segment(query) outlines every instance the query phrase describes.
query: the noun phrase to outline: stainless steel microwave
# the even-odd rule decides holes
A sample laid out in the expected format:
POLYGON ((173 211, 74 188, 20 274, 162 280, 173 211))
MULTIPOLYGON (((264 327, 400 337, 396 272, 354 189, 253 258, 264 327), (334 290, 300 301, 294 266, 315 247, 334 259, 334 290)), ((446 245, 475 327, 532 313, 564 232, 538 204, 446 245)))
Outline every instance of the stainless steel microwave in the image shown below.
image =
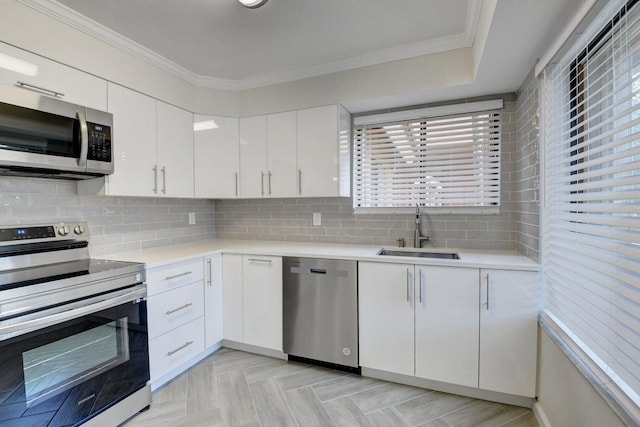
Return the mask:
POLYGON ((112 134, 113 120, 112 114, 77 105, 27 90, 9 86, 0 86, 0 175, 29 176, 70 179, 84 179, 110 174, 114 171, 112 134))

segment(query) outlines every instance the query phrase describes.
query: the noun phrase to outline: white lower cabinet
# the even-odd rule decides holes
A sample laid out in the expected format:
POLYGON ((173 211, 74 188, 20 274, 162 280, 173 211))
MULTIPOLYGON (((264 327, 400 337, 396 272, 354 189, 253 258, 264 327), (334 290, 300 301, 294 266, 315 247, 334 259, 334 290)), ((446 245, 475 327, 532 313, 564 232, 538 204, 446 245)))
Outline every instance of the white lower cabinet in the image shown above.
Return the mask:
POLYGON ((203 258, 195 259, 169 264, 151 269, 147 271, 148 294, 147 302, 149 325, 149 353, 151 382, 154 389, 179 373, 178 369, 205 351, 205 326, 203 284, 203 258))
POLYGON ((250 345, 282 351, 282 257, 255 255, 243 255, 243 342, 250 345))
POLYGON ((223 338, 222 286, 222 254, 216 254, 204 257, 204 289, 205 323, 205 340, 206 348, 210 348, 220 343, 223 338))
POLYGON ((361 366, 395 373, 468 386, 477 387, 478 379, 478 302, 479 294, 478 269, 361 262, 359 268, 360 361, 361 366))
POLYGON ((223 267, 223 337, 228 340, 278 351, 282 351, 282 258, 273 256, 224 254, 222 259, 223 267))
POLYGON ((479 386, 483 389, 530 397, 535 397, 537 350, 537 326, 539 293, 538 276, 537 272, 487 269, 480 269, 482 289, 480 312, 480 367, 479 386))
POLYGON ((359 262, 359 301, 360 363, 362 367, 498 392, 530 397, 535 396, 535 375, 537 334, 537 272, 532 272, 368 262, 359 262))
POLYGON ((410 277, 414 270, 414 265, 360 262, 358 267, 359 285, 359 350, 361 366, 406 375, 414 375, 414 310, 412 298, 413 290, 413 281, 410 277))
POLYGON ((478 270, 474 268, 464 268, 429 266, 415 266, 417 296, 415 303, 415 376, 423 378, 472 387, 478 387, 478 353, 479 329, 478 306, 479 297, 478 270))

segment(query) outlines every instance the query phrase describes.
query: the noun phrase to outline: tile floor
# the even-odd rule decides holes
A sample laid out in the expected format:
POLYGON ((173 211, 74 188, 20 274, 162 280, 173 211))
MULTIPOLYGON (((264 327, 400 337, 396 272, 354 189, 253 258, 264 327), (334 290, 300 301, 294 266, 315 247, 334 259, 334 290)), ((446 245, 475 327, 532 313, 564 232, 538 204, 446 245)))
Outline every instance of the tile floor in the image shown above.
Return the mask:
POLYGON ((221 349, 155 392, 150 410, 139 414, 127 423, 125 427, 214 426, 298 426, 302 427, 325 426, 406 426, 439 427, 480 426, 538 427, 531 410, 524 408, 484 401, 362 377, 341 372, 228 349, 221 349))

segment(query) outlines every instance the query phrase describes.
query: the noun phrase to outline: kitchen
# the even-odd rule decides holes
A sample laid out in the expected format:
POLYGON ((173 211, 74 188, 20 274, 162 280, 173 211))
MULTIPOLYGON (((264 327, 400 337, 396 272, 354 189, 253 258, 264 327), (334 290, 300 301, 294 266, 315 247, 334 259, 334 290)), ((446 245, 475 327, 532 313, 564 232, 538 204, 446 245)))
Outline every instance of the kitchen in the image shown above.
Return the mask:
MULTIPOLYGON (((80 195, 74 182, 28 178, 4 178, 0 179, 0 214, 4 224, 45 222, 53 218, 57 221, 88 220, 91 233, 91 255, 95 257, 189 242, 210 238, 270 240, 397 246, 397 238, 412 242, 414 219, 412 213, 354 215, 351 198, 336 197, 303 198, 201 199, 174 197, 155 197, 80 195), (313 226, 313 215, 320 213, 320 225, 313 226)), ((469 53, 458 50, 424 56, 420 73, 411 75, 416 95, 400 104, 393 100, 378 104, 352 101, 351 112, 367 112, 395 106, 426 104, 425 100, 449 101, 499 93, 504 103, 502 127, 502 202, 500 215, 457 215, 430 213, 423 215, 423 231, 429 234, 433 247, 461 249, 514 249, 535 261, 540 261, 538 234, 539 222, 539 178, 537 174, 538 85, 533 75, 534 58, 526 58, 526 67, 508 93, 495 89, 495 82, 479 73, 475 84, 471 83, 469 53), (451 67, 446 74, 440 71, 446 64, 451 67)), ((296 110, 350 100, 384 99, 394 93, 407 93, 406 82, 388 77, 379 81, 380 73, 393 76, 393 70, 370 70, 373 76, 356 87, 345 87, 344 79, 355 78, 354 71, 310 78, 306 81, 261 87, 239 91, 201 87, 194 93, 192 84, 46 15, 22 2, 2 3, 4 11, 1 41, 42 55, 188 110, 220 116, 240 117, 296 110), (39 32, 42 27, 59 37, 44 39, 39 32), (310 93, 307 86, 316 86, 323 89, 310 93)), ((547 387, 537 391, 540 404, 555 416, 560 417, 554 403, 586 382, 565 357, 561 357, 551 340, 542 335, 540 346, 540 384, 547 387), (551 383, 557 369, 567 376, 562 385, 551 383)), ((609 413, 594 390, 577 405, 569 414, 583 414, 591 409, 609 413)), ((497 32, 502 24, 508 30, 508 6, 499 1, 491 28, 497 32)), ((557 15, 587 8, 584 2, 569 3, 557 15)), ((549 425, 564 425, 560 418, 549 425)), ((480 12, 478 20, 489 19, 480 12)), ((494 2, 482 2, 485 8, 494 2)), ((499 37, 490 32, 486 37, 499 37)))

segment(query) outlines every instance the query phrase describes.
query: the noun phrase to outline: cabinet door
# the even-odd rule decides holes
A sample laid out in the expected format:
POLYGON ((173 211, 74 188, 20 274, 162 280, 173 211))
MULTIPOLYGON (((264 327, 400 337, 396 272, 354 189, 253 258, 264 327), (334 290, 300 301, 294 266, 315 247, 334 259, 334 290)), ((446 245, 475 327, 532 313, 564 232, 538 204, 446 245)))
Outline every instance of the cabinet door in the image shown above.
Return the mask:
POLYGON ((207 349, 219 343, 223 339, 222 288, 223 278, 222 269, 223 265, 222 260, 222 254, 216 254, 204 258, 204 275, 205 279, 204 286, 204 293, 205 305, 204 309, 205 319, 205 343, 207 349))
POLYGON ((529 397, 535 396, 535 386, 537 335, 538 297, 538 272, 481 269, 481 276, 480 355, 480 365, 479 388, 529 397))
POLYGON ((416 266, 415 339, 416 352, 415 375, 427 379, 473 387, 478 387, 479 295, 479 269, 429 266, 416 266))
POLYGON ((245 255, 243 262, 243 331, 244 343, 275 350, 282 351, 282 258, 258 255, 245 255))
POLYGON ((414 292, 414 265, 359 262, 359 304, 360 362, 361 366, 406 375, 414 375, 414 311, 413 306, 414 292))
POLYGON ((195 197, 210 198, 234 198, 239 196, 239 122, 237 118, 201 115, 194 115, 194 124, 202 123, 199 127, 210 127, 206 129, 198 129, 194 127, 194 175, 195 197), (208 122, 212 126, 205 126, 208 122))
POLYGON ((299 173, 299 195, 305 197, 323 197, 340 196, 339 186, 338 141, 338 105, 327 106, 307 109, 297 111, 297 162, 299 173))
POLYGON ((297 137, 296 126, 297 116, 295 111, 275 114, 271 114, 267 116, 267 132, 268 150, 267 165, 268 169, 267 186, 266 192, 269 197, 297 197, 297 178, 296 141, 297 137))
POLYGON ((223 338, 227 340, 243 343, 243 270, 242 272, 243 265, 242 254, 222 254, 222 282, 223 304, 223 338))
POLYGON ((239 120, 240 126, 240 195, 244 198, 251 198, 264 197, 266 194, 267 166, 266 162, 267 158, 267 120, 265 115, 252 117, 242 118, 239 120))
POLYGON ((41 90, 34 88, 24 90, 32 90, 73 103, 103 111, 107 111, 107 81, 73 68, 0 42, 0 53, 25 62, 26 67, 37 67, 37 74, 33 75, 24 74, 29 70, 21 72, 10 70, 0 67, 0 83, 16 86, 21 82, 47 90, 41 90), (57 96, 52 92, 58 92, 57 96))
POLYGON ((108 83, 108 111, 114 114, 113 137, 114 163, 115 173, 108 176, 108 187, 107 191, 109 195, 136 196, 157 196, 158 192, 155 169, 156 165, 156 101, 149 97, 115 84, 108 83))
POLYGON ((193 114, 187 111, 165 103, 157 101, 157 162, 159 170, 158 174, 159 195, 174 197, 194 197, 193 158, 193 114))

